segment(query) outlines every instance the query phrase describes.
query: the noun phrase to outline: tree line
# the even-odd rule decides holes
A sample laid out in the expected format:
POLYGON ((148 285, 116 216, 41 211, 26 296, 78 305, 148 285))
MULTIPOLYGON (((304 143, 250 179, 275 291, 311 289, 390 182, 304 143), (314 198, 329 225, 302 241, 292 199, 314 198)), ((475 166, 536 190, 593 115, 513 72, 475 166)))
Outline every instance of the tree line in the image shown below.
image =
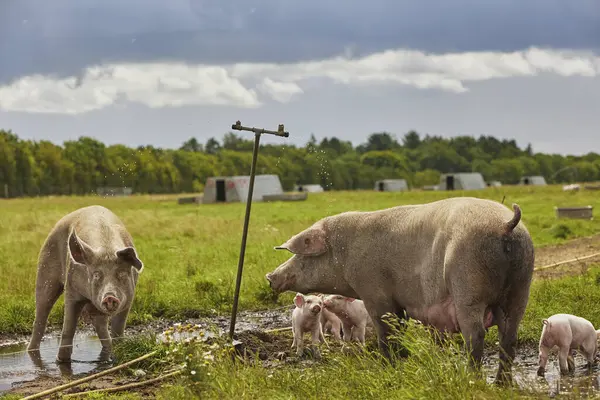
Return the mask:
MULTIPOLYGON (((261 146, 257 168, 258 174, 278 174, 285 190, 291 190, 296 183, 319 183, 327 190, 371 189, 377 179, 405 178, 411 187, 438 184, 441 172, 480 172, 487 181, 498 180, 505 184, 516 184, 524 175, 542 175, 550 183, 600 181, 600 155, 592 153, 582 156, 534 153, 530 144, 522 150, 514 140, 500 140, 492 136, 443 138, 410 131, 398 139, 392 133, 382 132, 370 134, 365 142, 355 147, 351 142, 334 137, 325 137, 319 143, 313 135, 304 146, 266 144, 261 146)), ((10 197, 49 195, 78 195, 94 193, 101 187, 129 187, 136 193, 173 193, 202 191, 207 177, 214 176, 249 175, 254 141, 231 132, 224 135, 221 141, 211 137, 204 145, 194 138, 189 139, 178 149, 163 149, 150 146, 129 147, 122 145, 107 145, 90 137, 81 137, 77 140, 64 142, 61 146, 45 140, 38 141, 22 140, 11 131, 0 130, 0 197, 6 184, 10 197)))

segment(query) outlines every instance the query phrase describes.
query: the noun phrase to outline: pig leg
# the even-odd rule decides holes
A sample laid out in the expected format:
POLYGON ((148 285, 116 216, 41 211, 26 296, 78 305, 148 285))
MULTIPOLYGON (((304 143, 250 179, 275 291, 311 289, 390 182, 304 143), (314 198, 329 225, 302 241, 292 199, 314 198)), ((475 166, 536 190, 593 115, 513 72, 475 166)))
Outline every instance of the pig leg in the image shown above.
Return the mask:
MULTIPOLYGON (((33 326, 33 330, 29 345, 28 350, 32 351, 39 350, 39 346, 45 332, 49 315, 55 303, 63 292, 64 287, 58 279, 52 275, 56 271, 60 271, 61 267, 60 262, 53 262, 45 259, 41 259, 38 265, 38 270, 36 280, 36 305, 35 320, 33 326)), ((49 252, 46 245, 42 251, 42 254, 49 252)))
POLYGON ((302 335, 301 330, 300 328, 296 328, 294 332, 294 339, 293 344, 292 346, 296 345, 296 352, 298 357, 302 356, 304 351, 304 347, 302 335))
POLYGON ((86 303, 83 301, 77 301, 70 299, 65 299, 65 303, 63 325, 59 351, 57 357, 57 362, 70 362, 71 359, 73 339, 79 317, 86 303))
POLYGON ((92 323, 100 341, 102 345, 102 349, 99 357, 101 361, 107 361, 109 357, 112 350, 112 341, 108 329, 109 317, 99 312, 92 315, 92 323))
POLYGON ((34 351, 39 350, 39 346, 45 332, 49 315, 51 310, 63 291, 63 285, 58 282, 54 282, 46 284, 42 282, 37 283, 36 292, 36 306, 35 319, 33 327, 33 331, 28 348, 29 351, 34 351))
POLYGON ((559 365, 561 374, 568 374, 569 370, 568 365, 569 350, 570 350, 568 345, 561 344, 559 348, 558 359, 559 357, 559 365))
POLYGON ((323 333, 322 325, 319 323, 317 323, 316 326, 319 332, 319 338, 318 336, 319 342, 323 342, 327 347, 327 348, 331 348, 330 347, 324 336, 324 331, 323 333))
POLYGON ((321 357, 320 351, 318 347, 322 333, 321 325, 318 323, 316 323, 314 328, 312 329, 311 334, 311 342, 313 353, 315 358, 320 359, 321 357))
MULTIPOLYGON (((400 319, 401 327, 404 327, 403 321, 406 317, 403 310, 397 311, 397 307, 391 305, 384 301, 374 303, 368 302, 366 298, 364 302, 376 332, 378 340, 378 347, 385 358, 392 363, 395 361, 395 356, 398 355, 402 357, 407 357, 407 351, 394 342, 390 345, 388 336, 389 336, 391 328, 386 322, 384 316, 389 313, 395 314, 400 319)), ((346 327, 343 325, 344 336, 346 332, 346 327)))
POLYGON ((351 341, 352 337, 352 325, 344 321, 342 324, 343 324, 343 340, 348 342, 351 341))
POLYGON ((365 323, 361 323, 361 324, 354 327, 353 332, 353 336, 363 345, 365 344, 365 340, 366 322, 365 323))
POLYGON ((516 345, 518 337, 518 327, 522 318, 526 306, 527 296, 523 295, 511 295, 509 304, 504 307, 493 307, 494 319, 498 327, 499 340, 500 344, 499 361, 498 370, 496 376, 495 383, 499 385, 509 384, 512 380, 512 373, 511 373, 516 351, 516 345))
POLYGON ((340 332, 341 328, 341 324, 333 324, 332 322, 331 327, 331 333, 337 341, 339 341, 341 340, 341 336, 340 332))
MULTIPOLYGON (((597 337, 595 333, 591 339, 583 343, 581 349, 587 361, 587 367, 591 370, 595 363, 595 358, 597 350, 597 341, 596 343, 597 337)), ((574 362, 573 365, 574 368, 574 362)))
POLYGON ((537 375, 540 376, 544 377, 545 368, 547 364, 549 351, 550 350, 549 348, 545 346, 540 344, 539 349, 539 367, 537 371, 537 375))
POLYGON ((110 323, 112 338, 117 338, 123 336, 127 320, 128 315, 131 307, 131 303, 130 306, 124 310, 112 317, 110 323))
POLYGON ((465 341, 465 349, 469 356, 469 362, 472 368, 476 370, 480 370, 484 347, 485 330, 483 321, 486 305, 482 304, 474 305, 470 305, 463 304, 457 307, 457 318, 460 329, 465 341))

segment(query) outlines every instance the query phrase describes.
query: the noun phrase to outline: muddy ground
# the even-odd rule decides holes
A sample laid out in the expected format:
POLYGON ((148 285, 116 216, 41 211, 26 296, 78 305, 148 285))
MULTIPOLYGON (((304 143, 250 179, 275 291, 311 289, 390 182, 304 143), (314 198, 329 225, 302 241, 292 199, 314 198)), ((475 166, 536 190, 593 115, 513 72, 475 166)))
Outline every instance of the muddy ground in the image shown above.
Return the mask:
MULTIPOLYGON (((281 309, 254 312, 250 311, 242 312, 238 315, 236 326, 237 337, 241 343, 239 350, 258 354, 265 367, 272 368, 290 363, 310 363, 314 361, 300 361, 290 349, 292 339, 290 331, 268 332, 273 329, 289 327, 292 305, 281 309)), ((534 387, 552 396, 558 393, 571 393, 575 387, 583 394, 600 394, 598 371, 587 375, 583 367, 579 367, 574 378, 560 378, 555 365, 549 365, 546 378, 539 378, 535 376, 537 360, 537 348, 533 345, 521 345, 518 351, 515 378, 521 386, 534 387)), ((100 370, 106 367, 96 365, 94 369, 72 374, 38 371, 35 378, 19 382, 19 368, 30 368, 27 372, 31 375, 31 366, 15 365, 13 373, 14 379, 3 377, 12 384, 12 388, 1 388, 0 392, 28 395, 36 393, 100 370)), ((600 252, 600 235, 577 239, 563 244, 536 249, 536 268, 559 262, 600 252)), ((571 262, 567 264, 538 271, 535 274, 536 279, 554 278, 582 273, 591 265, 600 261, 600 256, 591 259, 571 262)), ((83 385, 72 391, 99 389, 152 378, 150 375, 140 378, 116 375, 103 377, 83 385)), ((25 350, 29 335, 1 335, 0 340, 0 363, 7 359, 3 354, 25 350)), ((147 331, 161 332, 173 325, 173 321, 157 320, 148 325, 128 326, 126 336, 131 337, 147 331)), ((202 326, 215 325, 224 333, 229 329, 229 315, 214 317, 188 320, 184 322, 202 326)), ((498 361, 497 348, 487 348, 484 360, 489 382, 493 380, 498 361)), ((85 347, 87 343, 94 343, 94 332, 87 326, 80 331, 83 336, 88 338, 81 346, 85 347)), ((141 394, 151 396, 154 386, 149 386, 136 391, 141 394)), ((57 341, 58 331, 49 332, 49 337, 57 341)), ((584 359, 578 356, 576 359, 579 366, 584 365, 584 359)), ((96 339, 95 346, 100 347, 96 339)))

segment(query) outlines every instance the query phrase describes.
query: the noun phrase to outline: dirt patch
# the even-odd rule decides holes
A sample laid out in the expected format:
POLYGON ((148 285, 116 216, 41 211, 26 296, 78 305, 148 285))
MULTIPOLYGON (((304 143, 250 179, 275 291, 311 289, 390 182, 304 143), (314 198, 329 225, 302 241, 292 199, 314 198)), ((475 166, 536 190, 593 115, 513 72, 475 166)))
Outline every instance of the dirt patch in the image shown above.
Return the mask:
MULTIPOLYGON (((593 236, 580 238, 556 245, 548 246, 536 249, 535 254, 535 267, 537 268, 564 261, 572 260, 594 254, 600 251, 600 234, 593 236)), ((600 255, 595 257, 582 260, 577 260, 564 264, 546 269, 535 271, 535 277, 540 278, 556 278, 568 275, 575 275, 583 273, 591 266, 600 262, 600 255)))
MULTIPOLYGON (((54 398, 58 399, 62 395, 72 393, 110 388, 154 378, 154 376, 145 376, 141 379, 118 376, 104 376, 94 380, 60 392, 48 398, 50 399, 54 398)), ((33 381, 24 382, 16 386, 9 392, 12 394, 27 396, 51 389, 62 384, 68 383, 71 379, 42 376, 33 381)), ((138 388, 132 389, 143 398, 155 398, 154 393, 158 387, 169 380, 162 381, 138 388)), ((82 374, 78 376, 72 376, 73 380, 85 377, 88 374, 82 374)), ((116 393, 125 393, 125 389, 124 391, 116 393)))

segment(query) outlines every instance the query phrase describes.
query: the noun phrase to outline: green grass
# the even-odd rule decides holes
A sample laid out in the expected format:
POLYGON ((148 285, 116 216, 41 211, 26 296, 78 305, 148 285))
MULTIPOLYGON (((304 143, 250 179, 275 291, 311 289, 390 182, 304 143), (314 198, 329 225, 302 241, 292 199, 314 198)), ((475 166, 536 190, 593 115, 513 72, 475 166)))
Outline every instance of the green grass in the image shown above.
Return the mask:
MULTIPOLYGON (((232 350, 223 339, 212 344, 196 343, 172 343, 167 349, 144 337, 118 344, 116 351, 123 362, 155 349, 160 349, 162 358, 159 363, 149 361, 145 367, 153 370, 169 368, 176 364, 185 364, 185 372, 181 377, 161 384, 156 390, 156 398, 173 400, 186 399, 346 399, 350 398, 463 399, 471 398, 484 399, 545 398, 545 393, 535 392, 533 388, 499 388, 486 383, 484 377, 470 370, 458 335, 443 344, 436 343, 424 327, 410 320, 407 330, 393 338, 409 350, 410 356, 393 366, 383 360, 377 351, 374 336, 367 341, 367 351, 345 354, 336 349, 328 351, 322 347, 323 359, 316 363, 275 363, 267 368, 259 361, 232 356, 232 350)), ((520 345, 537 345, 541 328, 541 319, 557 312, 566 312, 586 317, 596 325, 600 326, 600 308, 596 306, 600 300, 600 267, 589 269, 583 276, 573 276, 555 280, 535 281, 532 286, 530 303, 521 327, 520 345)), ((86 398, 134 399, 141 398, 134 392, 104 397, 92 396, 86 398)), ((493 356, 486 374, 496 374, 497 356, 493 356)), ((535 367, 531 367, 524 380, 534 382, 535 367)), ((493 332, 486 337, 489 344, 496 340, 493 332)), ((570 397, 578 398, 576 383, 570 397)), ((290 342, 289 333, 282 332, 274 336, 286 336, 290 342)))
MULTIPOLYGON (((244 204, 185 206, 178 205, 174 196, 153 197, 141 196, 122 199, 106 199, 94 197, 25 199, 0 202, 0 322, 0 331, 29 333, 33 319, 36 260, 40 247, 48 232, 59 218, 78 207, 93 204, 104 204, 122 218, 133 236, 146 268, 140 280, 130 323, 143 322, 156 317, 181 317, 230 311, 244 212, 244 204)), ((182 377, 157 387, 156 398, 173 400, 196 398, 208 399, 235 398, 245 399, 388 398, 432 399, 443 398, 475 398, 498 399, 525 397, 531 398, 542 397, 539 393, 514 389, 500 389, 490 385, 468 369, 465 356, 459 349, 457 340, 450 341, 440 348, 420 325, 411 325, 406 334, 398 338, 411 352, 411 356, 394 367, 382 362, 376 350, 348 356, 336 351, 324 353, 323 361, 315 365, 289 364, 265 368, 260 363, 234 361, 226 348, 208 348, 204 345, 176 345, 167 349, 157 345, 151 336, 122 341, 115 347, 115 354, 120 363, 158 348, 160 355, 137 366, 153 373, 167 369, 178 363, 186 362, 186 372, 182 377), (215 361, 207 361, 208 351, 215 361)), ((471 195, 499 200, 506 194, 505 204, 518 203, 537 247, 558 243, 567 239, 595 234, 600 226, 598 221, 556 221, 553 206, 591 205, 598 207, 600 200, 591 192, 565 193, 559 187, 533 188, 506 187, 475 192, 423 192, 401 193, 345 192, 310 195, 307 202, 253 204, 240 308, 264 308, 275 305, 263 275, 289 256, 271 249, 322 217, 348 210, 373 210, 400 204, 421 203, 455 195, 471 195)), ((565 312, 583 316, 600 327, 600 268, 592 268, 584 275, 548 281, 536 280, 532 286, 529 304, 519 332, 520 343, 536 344, 541 330, 541 319, 557 312, 565 312)), ((88 396, 88 398, 135 399, 142 397, 135 393, 88 396)), ((51 321, 60 324, 62 299, 53 310, 51 321)), ((495 326, 485 338, 489 345, 498 340, 495 326)), ((280 296, 279 303, 290 303, 292 294, 280 296)), ((497 368, 497 359, 492 360, 493 371, 497 368)))
MULTIPOLYGON (((140 255, 146 266, 140 281, 129 323, 141 323, 157 317, 177 318, 229 312, 231 307, 245 208, 245 204, 177 205, 176 196, 136 196, 128 198, 56 197, 0 201, 0 295, 0 333, 30 333, 34 315, 34 293, 37 257, 45 237, 56 222, 64 215, 82 206, 100 204, 109 207, 122 219, 133 236, 140 255)), ((402 204, 421 203, 452 196, 469 195, 500 200, 506 195, 505 204, 518 203, 523 211, 523 219, 530 230, 537 247, 560 242, 566 239, 594 234, 600 229, 600 220, 588 221, 556 220, 553 206, 600 205, 600 200, 594 192, 564 193, 559 187, 505 187, 469 192, 430 192, 384 193, 366 191, 313 194, 304 202, 253 203, 239 309, 265 308, 276 304, 264 276, 289 256, 272 248, 322 217, 349 210, 373 210, 402 204)), ((50 323, 62 323, 62 296, 50 315, 50 323)), ((291 294, 284 294, 277 304, 291 302, 291 294)))

